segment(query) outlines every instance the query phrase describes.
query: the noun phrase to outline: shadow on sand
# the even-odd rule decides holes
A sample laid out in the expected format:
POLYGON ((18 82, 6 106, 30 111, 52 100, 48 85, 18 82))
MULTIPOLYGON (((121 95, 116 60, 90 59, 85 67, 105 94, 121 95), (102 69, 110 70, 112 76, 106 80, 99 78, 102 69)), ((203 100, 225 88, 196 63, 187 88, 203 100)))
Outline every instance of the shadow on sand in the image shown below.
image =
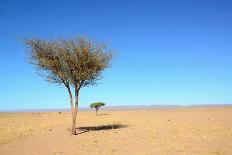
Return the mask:
POLYGON ((92 131, 95 131, 108 130, 116 129, 125 128, 127 127, 127 125, 119 124, 110 124, 108 125, 92 126, 82 127, 76 128, 77 130, 77 134, 81 134, 92 131))
POLYGON ((111 115, 109 114, 98 114, 95 116, 100 116, 107 115, 111 115))

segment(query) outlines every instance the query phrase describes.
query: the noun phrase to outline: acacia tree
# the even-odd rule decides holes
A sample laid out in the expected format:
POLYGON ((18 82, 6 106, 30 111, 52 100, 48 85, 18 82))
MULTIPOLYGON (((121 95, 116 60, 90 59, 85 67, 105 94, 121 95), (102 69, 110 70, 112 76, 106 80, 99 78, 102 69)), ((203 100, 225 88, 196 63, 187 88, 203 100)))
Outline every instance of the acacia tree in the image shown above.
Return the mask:
POLYGON ((47 40, 34 38, 24 40, 27 47, 28 55, 31 64, 35 66, 40 76, 50 83, 63 84, 67 89, 69 96, 70 100, 70 104, 72 116, 72 135, 78 134, 76 132, 76 120, 78 108, 78 101, 79 93, 80 89, 87 86, 96 85, 98 80, 102 79, 102 72, 110 66, 110 62, 112 59, 113 52, 109 49, 102 43, 83 37, 75 37, 77 38, 66 39, 62 38, 53 40, 47 40), (74 98, 72 92, 76 93, 74 98))
POLYGON ((90 104, 91 109, 92 108, 95 108, 96 112, 96 116, 98 112, 98 111, 101 106, 105 106, 105 103, 101 102, 98 102, 90 104))

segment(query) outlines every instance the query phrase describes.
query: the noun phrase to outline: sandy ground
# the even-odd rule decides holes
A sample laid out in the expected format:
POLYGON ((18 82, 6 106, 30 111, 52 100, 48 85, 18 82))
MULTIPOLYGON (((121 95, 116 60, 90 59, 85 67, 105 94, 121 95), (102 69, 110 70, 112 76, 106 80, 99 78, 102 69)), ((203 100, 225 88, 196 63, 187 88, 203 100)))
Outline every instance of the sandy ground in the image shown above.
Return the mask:
POLYGON ((189 108, 167 109, 140 110, 122 111, 103 111, 97 116, 92 112, 78 112, 78 125, 80 134, 74 136, 70 135, 71 119, 70 113, 63 113, 59 114, 58 112, 46 113, 0 113, 0 155, 76 155, 103 154, 107 155, 112 154, 126 154, 147 155, 151 154, 190 155, 232 155, 232 107, 212 107, 210 108, 189 108))

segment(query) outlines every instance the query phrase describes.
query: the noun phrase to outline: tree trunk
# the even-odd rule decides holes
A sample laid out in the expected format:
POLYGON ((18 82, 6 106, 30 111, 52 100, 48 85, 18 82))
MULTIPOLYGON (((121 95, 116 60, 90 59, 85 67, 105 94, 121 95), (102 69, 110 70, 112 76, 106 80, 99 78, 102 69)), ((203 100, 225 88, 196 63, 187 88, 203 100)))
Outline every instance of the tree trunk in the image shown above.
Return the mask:
MULTIPOLYGON (((69 86, 70 85, 66 85, 66 87, 67 87, 70 99, 70 105, 72 117, 72 129, 71 133, 72 135, 76 135, 76 122, 77 110, 77 106, 74 107, 73 104, 73 99, 71 90, 69 86)), ((76 96, 76 102, 78 105, 78 96, 76 96)))
POLYGON ((78 87, 75 87, 75 107, 73 111, 72 112, 72 135, 76 135, 77 134, 76 131, 76 120, 78 108, 79 91, 78 87))
POLYGON ((76 118, 77 114, 77 110, 76 107, 72 113, 72 135, 76 135, 76 118))
POLYGON ((96 116, 98 113, 99 107, 96 107, 96 116))

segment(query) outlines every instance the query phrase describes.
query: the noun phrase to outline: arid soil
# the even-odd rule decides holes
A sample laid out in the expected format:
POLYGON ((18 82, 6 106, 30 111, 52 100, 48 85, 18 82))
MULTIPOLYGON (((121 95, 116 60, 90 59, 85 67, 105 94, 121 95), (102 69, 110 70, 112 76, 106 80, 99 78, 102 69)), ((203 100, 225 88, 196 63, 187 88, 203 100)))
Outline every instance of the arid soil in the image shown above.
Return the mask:
POLYGON ((78 129, 79 135, 70 136, 71 118, 70 113, 64 112, 60 113, 56 112, 46 113, 0 113, 0 155, 82 155, 101 154, 108 155, 112 154, 127 155, 133 154, 138 155, 189 155, 232 155, 232 107, 212 107, 202 108, 197 107, 193 108, 183 108, 140 110, 118 111, 102 111, 96 116, 94 112, 78 112, 78 129))

